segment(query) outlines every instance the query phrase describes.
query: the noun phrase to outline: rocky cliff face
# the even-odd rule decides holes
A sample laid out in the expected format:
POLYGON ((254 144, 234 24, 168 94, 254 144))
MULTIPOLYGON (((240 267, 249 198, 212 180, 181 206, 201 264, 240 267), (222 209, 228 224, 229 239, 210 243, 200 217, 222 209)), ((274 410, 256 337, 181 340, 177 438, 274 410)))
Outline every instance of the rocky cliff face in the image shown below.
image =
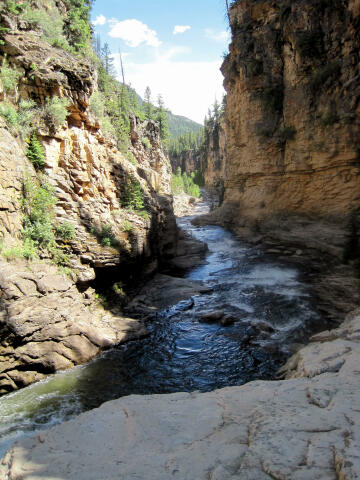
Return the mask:
MULTIPOLYGON (((167 159, 162 150, 159 133, 154 123, 140 124, 134 116, 131 122, 131 160, 119 151, 114 140, 102 133, 98 122, 89 109, 90 97, 97 84, 96 72, 90 61, 49 45, 32 26, 13 15, 3 14, 2 23, 8 30, 0 47, 1 59, 6 55, 8 66, 20 74, 17 88, 9 95, 0 81, 0 101, 5 99, 15 105, 22 99, 32 99, 40 109, 47 98, 55 96, 67 98, 69 102, 67 122, 58 127, 46 122, 39 123, 37 133, 45 151, 45 163, 43 175, 53 187, 57 200, 54 210, 55 219, 59 223, 66 221, 75 227, 75 239, 58 242, 58 247, 68 258, 71 279, 59 274, 55 267, 49 266, 46 251, 41 254, 43 262, 33 261, 29 263, 19 259, 10 263, 1 260, 1 335, 0 354, 3 361, 0 377, 0 394, 32 382, 47 373, 87 361, 101 349, 135 336, 129 331, 144 333, 143 327, 133 329, 118 311, 114 313, 104 310, 96 299, 90 282, 125 281, 138 270, 154 271, 158 264, 173 255, 176 242, 176 227, 170 192, 171 170, 167 159), (121 206, 130 182, 140 186, 148 214, 143 216, 121 206), (146 148, 141 141, 146 136, 151 146, 146 148), (104 242, 104 231, 109 238, 104 242)), ((26 143, 23 136, 1 119, 0 128, 0 231, 3 249, 14 245, 22 238, 23 218, 22 200, 24 177, 35 178, 36 172, 26 156, 26 143)), ((62 11, 65 7, 60 1, 58 7, 62 11)))
POLYGON ((227 146, 225 130, 225 120, 223 116, 221 116, 220 120, 211 126, 207 125, 205 129, 205 148, 204 157, 201 168, 205 185, 208 190, 216 192, 219 196, 221 203, 224 193, 224 185, 226 165, 226 150, 227 146))
POLYGON ((230 11, 232 35, 231 50, 222 67, 227 92, 226 125, 227 148, 225 186, 225 204, 231 205, 237 227, 257 224, 258 229, 266 225, 266 221, 293 215, 302 216, 305 222, 310 218, 325 219, 342 225, 359 207, 359 106, 360 84, 359 59, 359 2, 319 1, 296 0, 291 2, 253 1, 242 0, 235 3, 230 11))
POLYGON ((192 150, 187 150, 180 153, 176 155, 170 155, 170 159, 173 172, 176 173, 180 166, 182 172, 184 172, 188 175, 197 170, 201 170, 202 167, 203 155, 199 150, 195 150, 191 149, 192 150))

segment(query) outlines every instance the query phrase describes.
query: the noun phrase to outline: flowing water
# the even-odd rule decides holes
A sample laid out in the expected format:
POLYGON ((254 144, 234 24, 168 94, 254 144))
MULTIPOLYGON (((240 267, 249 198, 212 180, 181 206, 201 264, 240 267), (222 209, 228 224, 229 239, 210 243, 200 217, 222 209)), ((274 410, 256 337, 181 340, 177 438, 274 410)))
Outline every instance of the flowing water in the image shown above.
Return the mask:
MULTIPOLYGON (((217 226, 193 227, 190 222, 191 216, 178 220, 179 225, 191 233, 194 237, 207 243, 210 250, 205 263, 193 269, 187 275, 188 279, 201 280, 209 289, 209 293, 195 296, 192 301, 183 301, 157 315, 149 325, 152 334, 147 338, 109 350, 88 364, 51 376, 46 380, 0 398, 0 454, 4 452, 15 439, 66 420, 82 412, 96 407, 105 401, 131 394, 167 393, 181 391, 207 391, 231 385, 239 385, 251 380, 273 378, 277 369, 289 353, 291 343, 303 341, 319 318, 311 307, 311 299, 294 268, 271 261, 265 257, 257 247, 250 247, 238 241, 232 234, 217 226), (198 322, 202 315, 220 309, 237 320, 233 325, 227 326, 198 322)), ((196 213, 202 213, 206 205, 198 204, 196 213)))

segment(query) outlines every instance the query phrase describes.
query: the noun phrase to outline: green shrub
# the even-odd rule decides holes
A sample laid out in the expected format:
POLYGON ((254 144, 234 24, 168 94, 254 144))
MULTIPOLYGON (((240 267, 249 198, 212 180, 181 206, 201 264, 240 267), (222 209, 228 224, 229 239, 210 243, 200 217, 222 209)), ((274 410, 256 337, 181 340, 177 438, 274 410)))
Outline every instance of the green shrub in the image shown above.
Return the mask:
POLYGON ((101 129, 106 133, 114 136, 114 137, 118 136, 116 134, 116 130, 109 117, 105 116, 106 117, 99 118, 101 129))
POLYGON ((269 138, 273 137, 274 133, 274 128, 260 128, 258 131, 258 135, 263 136, 261 137, 269 138))
POLYGON ((35 26, 38 26, 42 30, 44 39, 53 46, 57 46, 55 42, 58 42, 68 50, 69 46, 64 35, 64 19, 53 2, 50 9, 37 9, 28 4, 21 15, 21 18, 26 21, 35 26))
POLYGON ((72 270, 70 267, 66 266, 59 265, 58 268, 58 270, 60 274, 64 274, 71 278, 72 270))
POLYGON ((26 2, 22 3, 24 4, 20 4, 15 0, 6 0, 4 1, 6 9, 11 13, 17 15, 22 12, 22 10, 26 7, 28 3, 26 2))
POLYGON ((34 131, 30 138, 26 154, 28 158, 32 163, 36 170, 42 170, 44 166, 45 162, 45 155, 43 147, 40 141, 39 141, 35 132, 34 131))
POLYGON ((136 211, 135 214, 148 221, 149 219, 150 221, 150 216, 148 212, 145 210, 139 210, 141 211, 136 211))
POLYGON ((7 249, 2 249, 1 253, 4 258, 8 260, 13 260, 17 258, 24 258, 28 260, 33 259, 37 257, 37 247, 31 239, 26 239, 21 246, 12 247, 7 249))
POLYGON ((28 135, 31 129, 31 125, 34 118, 39 112, 36 106, 36 103, 32 100, 21 100, 18 106, 17 115, 17 119, 18 129, 24 136, 28 135))
POLYGON ((13 105, 7 102, 0 102, 0 116, 2 116, 6 121, 9 126, 12 127, 16 128, 18 125, 18 118, 17 111, 13 105))
POLYGON ((123 196, 121 204, 125 208, 136 210, 144 210, 144 196, 140 184, 134 177, 130 176, 127 183, 125 187, 125 191, 123 196))
POLYGON ((8 33, 9 29, 5 27, 0 26, 0 45, 4 45, 5 43, 5 42, 2 37, 7 33, 8 33))
POLYGON ((122 230, 125 232, 131 232, 133 227, 132 223, 127 220, 124 220, 122 224, 122 230))
POLYGON ((281 112, 283 108, 283 92, 284 88, 282 84, 266 88, 262 93, 262 99, 264 106, 265 110, 271 112, 281 112))
POLYGON ((21 74, 10 67, 9 66, 6 57, 4 57, 0 70, 0 78, 5 92, 9 92, 14 90, 17 85, 20 75, 21 74))
POLYGON ((60 223, 62 224, 57 225, 55 231, 56 231, 56 235, 62 239, 62 240, 67 241, 75 239, 76 234, 75 233, 75 228, 74 224, 64 221, 66 222, 60 223))
POLYGON ((70 102, 67 98, 63 97, 54 96, 54 97, 46 99, 44 110, 44 120, 48 123, 52 124, 55 127, 57 127, 64 124, 68 114, 67 108, 70 104, 70 102))
POLYGON ((104 116, 105 112, 105 97, 103 93, 98 91, 96 91, 91 95, 90 100, 90 109, 93 114, 99 119, 100 119, 104 116))
POLYGON ((340 72, 341 66, 339 61, 333 61, 314 72, 312 74, 309 81, 309 86, 313 93, 316 93, 321 86, 330 78, 334 76, 340 72))
POLYGON ((48 40, 51 46, 62 49, 66 51, 72 51, 65 38, 64 37, 60 37, 58 38, 52 38, 48 40))
POLYGON ((23 200, 24 222, 23 230, 24 238, 32 241, 38 247, 47 248, 55 245, 55 238, 53 228, 54 216, 53 209, 57 200, 52 186, 46 182, 45 178, 41 177, 37 179, 26 178, 23 187, 23 200))
POLYGON ((52 258, 52 262, 57 265, 60 266, 66 267, 70 265, 69 256, 64 252, 60 249, 53 245, 48 248, 48 250, 52 258))
POLYGON ((102 246, 110 247, 111 245, 111 239, 109 237, 106 237, 102 238, 101 242, 102 246))
POLYGON ((128 161, 135 166, 139 165, 138 164, 138 163, 136 159, 132 153, 133 152, 127 152, 125 156, 128 161))
POLYGON ((96 235, 102 246, 106 246, 108 247, 112 246, 116 246, 119 244, 118 243, 113 232, 113 228, 111 224, 106 224, 99 230, 94 227, 91 228, 90 231, 92 234, 96 235))
POLYGON ((0 102, 0 116, 4 117, 9 127, 12 127, 14 130, 23 134, 23 136, 27 136, 30 130, 32 121, 37 112, 36 105, 34 101, 30 100, 21 100, 17 108, 9 102, 0 102))
POLYGON ((143 137, 141 140, 142 143, 146 150, 150 150, 151 149, 151 145, 150 141, 147 137, 143 137))

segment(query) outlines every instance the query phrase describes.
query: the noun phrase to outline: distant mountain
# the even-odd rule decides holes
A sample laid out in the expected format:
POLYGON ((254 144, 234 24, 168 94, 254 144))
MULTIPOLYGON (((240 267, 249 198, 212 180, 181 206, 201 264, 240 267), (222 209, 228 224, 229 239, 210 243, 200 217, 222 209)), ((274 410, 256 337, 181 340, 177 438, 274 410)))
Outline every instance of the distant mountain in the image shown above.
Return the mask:
POLYGON ((177 115, 172 114, 171 112, 167 112, 168 125, 171 138, 176 138, 186 133, 191 132, 197 133, 204 126, 183 116, 177 115))
MULTIPOLYGON (((197 133, 204 126, 200 124, 183 116, 173 114, 172 112, 168 111, 167 115, 170 138, 177 138, 182 135, 189 132, 197 133)), ((138 101, 141 106, 144 102, 143 98, 131 87, 128 87, 135 92, 138 101)))

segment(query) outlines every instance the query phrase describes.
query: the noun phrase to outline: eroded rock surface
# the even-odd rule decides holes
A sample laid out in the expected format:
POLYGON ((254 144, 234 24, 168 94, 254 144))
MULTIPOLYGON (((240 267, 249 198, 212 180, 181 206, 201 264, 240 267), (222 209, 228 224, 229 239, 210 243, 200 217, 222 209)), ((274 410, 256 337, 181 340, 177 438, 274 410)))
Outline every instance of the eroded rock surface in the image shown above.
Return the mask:
POLYGON ((168 395, 130 396, 103 404, 100 408, 81 415, 76 419, 19 442, 4 457, 1 467, 4 478, 10 480, 21 478, 28 480, 57 478, 82 480, 146 478, 150 480, 171 479, 187 480, 230 479, 264 480, 277 479, 305 480, 322 479, 359 479, 360 465, 360 414, 358 406, 360 399, 360 386, 358 379, 360 372, 360 310, 351 313, 340 328, 314 336, 311 343, 291 358, 283 370, 289 380, 268 382, 256 381, 240 387, 227 388, 208 393, 180 393, 168 395))
POLYGON ((230 11, 232 34, 230 52, 222 67, 227 92, 226 119, 227 152, 226 159, 225 202, 231 204, 237 217, 249 223, 262 220, 270 216, 292 213, 335 219, 340 222, 359 205, 359 177, 358 151, 359 117, 358 100, 360 85, 358 54, 359 42, 358 16, 352 2, 344 4, 321 4, 315 1, 274 2, 262 0, 255 3, 247 0, 236 1, 230 11))
POLYGON ((90 288, 83 293, 79 292, 74 283, 64 274, 60 275, 56 267, 34 262, 28 264, 18 261, 15 265, 0 261, 1 314, 0 321, 0 330, 2 341, 0 347, 0 394, 14 390, 39 380, 47 374, 87 362, 105 348, 146 335, 147 330, 141 321, 125 317, 119 313, 106 311, 96 299, 94 290, 90 288))

